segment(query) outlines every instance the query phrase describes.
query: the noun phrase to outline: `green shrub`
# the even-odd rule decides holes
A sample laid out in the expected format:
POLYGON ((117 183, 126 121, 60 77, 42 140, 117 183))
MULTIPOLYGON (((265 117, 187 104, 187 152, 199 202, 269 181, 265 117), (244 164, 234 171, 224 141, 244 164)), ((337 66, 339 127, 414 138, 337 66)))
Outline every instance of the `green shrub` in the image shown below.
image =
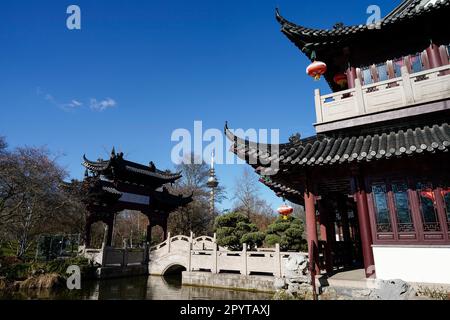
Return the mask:
POLYGON ((281 242, 281 237, 279 235, 273 234, 267 234, 265 238, 265 242, 267 245, 274 246, 276 244, 281 242))
POLYGON ((272 246, 279 242, 280 246, 280 249, 284 251, 302 251, 307 250, 307 246, 306 242, 302 237, 304 229, 302 221, 298 218, 290 216, 285 219, 279 217, 275 222, 268 226, 266 233, 265 243, 272 246))
POLYGON ((249 246, 251 250, 261 246, 263 244, 265 237, 265 233, 258 231, 256 232, 252 232, 245 234, 241 237, 240 242, 241 244, 245 243, 249 246))
POLYGON ((260 244, 259 238, 261 237, 255 224, 251 223, 248 217, 238 212, 234 212, 232 213, 225 214, 216 218, 215 223, 215 230, 217 238, 217 243, 221 246, 227 247, 231 250, 242 250, 242 243, 247 242, 242 240, 244 236, 250 241, 249 245, 256 245, 260 244), (257 233, 259 234, 252 234, 257 233))

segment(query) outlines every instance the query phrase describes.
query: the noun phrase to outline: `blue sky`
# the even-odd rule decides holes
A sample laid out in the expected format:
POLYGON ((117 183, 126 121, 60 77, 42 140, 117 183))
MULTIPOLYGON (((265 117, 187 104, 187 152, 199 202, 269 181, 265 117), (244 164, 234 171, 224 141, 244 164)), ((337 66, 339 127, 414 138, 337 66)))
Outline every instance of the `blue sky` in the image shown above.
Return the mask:
MULTIPOLYGON (((59 157, 59 163, 67 169, 73 178, 81 178, 84 171, 80 164, 83 153, 92 159, 106 158, 113 145, 131 160, 147 164, 152 159, 160 169, 172 169, 171 150, 176 143, 170 140, 173 129, 184 128, 192 131, 195 119, 203 121, 203 128, 222 128, 227 119, 233 128, 280 128, 280 140, 285 142, 292 133, 299 132, 304 137, 315 134, 312 124, 315 120, 313 91, 317 86, 324 92, 329 90, 323 80, 316 82, 304 74, 309 61, 280 32, 280 28, 274 17, 274 10, 278 5, 283 16, 296 23, 311 27, 330 28, 338 21, 347 25, 364 23, 367 19, 366 8, 372 4, 380 5, 383 17, 401 1, 383 0, 322 1, 306 0, 161 0, 157 1, 119 0, 28 1, 11 0, 1 2, 0 19, 0 135, 6 136, 11 147, 23 145, 46 146, 59 157), (66 7, 76 3, 81 9, 81 30, 67 30, 66 25, 66 7)), ((227 209, 231 206, 234 181, 242 172, 244 165, 217 165, 217 176, 226 189, 231 197, 220 206, 227 209)), ((261 194, 276 208, 281 202, 271 191, 261 185, 261 194)))

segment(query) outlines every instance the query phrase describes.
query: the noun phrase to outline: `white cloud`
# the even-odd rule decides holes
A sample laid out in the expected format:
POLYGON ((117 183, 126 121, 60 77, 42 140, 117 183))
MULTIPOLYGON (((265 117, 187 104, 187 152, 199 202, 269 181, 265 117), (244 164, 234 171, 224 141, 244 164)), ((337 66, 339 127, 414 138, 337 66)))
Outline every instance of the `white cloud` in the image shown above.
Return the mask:
POLYGON ((52 95, 43 91, 39 86, 36 90, 36 94, 43 97, 46 101, 48 101, 52 104, 65 111, 71 111, 82 106, 84 104, 78 100, 74 99, 73 99, 69 102, 61 102, 59 101, 52 95))
POLYGON ((79 100, 71 100, 71 102, 63 104, 60 105, 60 107, 66 110, 73 109, 80 107, 84 104, 83 103, 78 101, 79 100))
POLYGON ((82 106, 82 103, 76 100, 72 100, 71 103, 73 105, 77 107, 82 106))
POLYGON ((100 111, 100 112, 113 107, 117 106, 117 102, 114 99, 108 98, 99 101, 95 98, 91 98, 90 101, 90 107, 91 109, 96 111, 100 111))
MULTIPOLYGON (((36 87, 36 94, 52 104, 65 111, 72 111, 82 107, 85 104, 81 100, 73 99, 68 102, 60 102, 52 95, 43 91, 40 87, 36 87)), ((91 98, 87 104, 91 110, 100 112, 113 107, 117 106, 117 102, 111 98, 107 98, 102 100, 98 100, 95 98, 91 98)))

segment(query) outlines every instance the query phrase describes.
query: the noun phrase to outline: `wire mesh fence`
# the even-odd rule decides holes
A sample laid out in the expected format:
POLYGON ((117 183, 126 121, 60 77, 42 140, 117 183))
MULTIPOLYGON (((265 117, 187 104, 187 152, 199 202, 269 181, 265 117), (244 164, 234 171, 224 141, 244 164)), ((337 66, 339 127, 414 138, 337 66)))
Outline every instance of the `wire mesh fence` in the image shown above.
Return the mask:
POLYGON ((35 257, 36 260, 47 261, 53 260, 59 258, 64 258, 73 257, 77 255, 78 251, 78 247, 80 244, 81 238, 80 234, 62 234, 58 235, 41 235, 37 242, 35 257))

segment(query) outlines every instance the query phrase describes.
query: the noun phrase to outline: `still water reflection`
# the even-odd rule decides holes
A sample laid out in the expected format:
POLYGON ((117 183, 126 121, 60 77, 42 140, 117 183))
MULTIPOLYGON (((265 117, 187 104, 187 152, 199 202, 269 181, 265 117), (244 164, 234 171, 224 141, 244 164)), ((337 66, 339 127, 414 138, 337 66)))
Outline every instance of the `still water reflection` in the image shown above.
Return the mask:
POLYGON ((71 299, 94 300, 128 299, 137 300, 206 300, 210 299, 219 300, 264 300, 271 299, 272 294, 266 293, 259 293, 222 289, 182 286, 180 276, 170 276, 166 277, 152 276, 137 277, 105 280, 99 281, 91 281, 83 283, 81 290, 75 290, 71 291, 67 289, 30 291, 23 291, 8 295, 0 296, 3 299, 48 299, 52 300, 71 299))

